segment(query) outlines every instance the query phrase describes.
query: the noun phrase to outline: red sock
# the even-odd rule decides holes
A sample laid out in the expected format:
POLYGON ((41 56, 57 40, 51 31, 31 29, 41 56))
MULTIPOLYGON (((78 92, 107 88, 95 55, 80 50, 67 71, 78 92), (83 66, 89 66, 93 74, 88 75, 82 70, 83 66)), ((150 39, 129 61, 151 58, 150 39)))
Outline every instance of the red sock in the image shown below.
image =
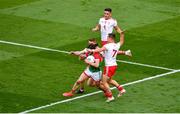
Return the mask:
POLYGON ((72 94, 73 93, 77 90, 71 90, 72 94))
POLYGON ((108 97, 112 97, 112 92, 105 92, 105 96, 108 97))
POLYGON ((121 85, 120 85, 116 88, 120 91, 124 89, 121 85))

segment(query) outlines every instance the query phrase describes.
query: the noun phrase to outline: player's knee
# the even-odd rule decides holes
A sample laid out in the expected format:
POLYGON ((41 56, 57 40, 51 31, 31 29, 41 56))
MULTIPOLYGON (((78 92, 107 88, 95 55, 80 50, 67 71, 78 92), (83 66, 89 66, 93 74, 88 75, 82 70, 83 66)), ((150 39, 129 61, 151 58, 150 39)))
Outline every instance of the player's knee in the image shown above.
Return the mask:
POLYGON ((92 87, 96 86, 95 85, 95 84, 91 82, 90 82, 86 84, 89 86, 92 87))
POLYGON ((98 87, 100 86, 100 82, 98 81, 94 84, 98 87))

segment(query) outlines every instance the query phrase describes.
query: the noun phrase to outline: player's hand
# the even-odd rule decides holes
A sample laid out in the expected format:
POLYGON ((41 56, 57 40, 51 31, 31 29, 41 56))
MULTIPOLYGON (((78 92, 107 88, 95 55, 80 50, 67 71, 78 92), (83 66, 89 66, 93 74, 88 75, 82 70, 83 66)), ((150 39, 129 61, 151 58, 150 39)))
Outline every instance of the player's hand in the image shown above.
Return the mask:
POLYGON ((120 32, 120 34, 124 34, 126 30, 124 30, 120 32))
POLYGON ((79 60, 84 60, 86 57, 86 55, 84 54, 80 54, 79 56, 79 60))
POLYGON ((83 61, 87 64, 89 64, 89 61, 86 59, 83 61))
POLYGON ((126 52, 125 50, 125 55, 130 56, 128 57, 132 57, 132 55, 131 50, 127 50, 126 52))
POLYGON ((70 55, 74 55, 74 51, 70 51, 69 53, 70 55))

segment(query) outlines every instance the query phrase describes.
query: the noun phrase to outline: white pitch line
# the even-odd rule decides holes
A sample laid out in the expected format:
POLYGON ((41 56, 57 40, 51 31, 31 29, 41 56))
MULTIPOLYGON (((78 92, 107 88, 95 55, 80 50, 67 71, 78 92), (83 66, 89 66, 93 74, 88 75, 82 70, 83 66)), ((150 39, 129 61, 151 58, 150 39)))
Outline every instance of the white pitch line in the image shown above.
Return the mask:
POLYGON ((44 50, 49 51, 57 52, 69 54, 69 52, 68 51, 64 51, 60 50, 47 48, 43 47, 35 46, 31 45, 23 44, 12 42, 0 40, 0 43, 9 44, 18 46, 27 47, 31 48, 44 50))
MULTIPOLYGON (((69 54, 71 52, 59 50, 55 49, 53 49, 42 47, 30 45, 18 43, 12 42, 1 40, 0 39, 0 43, 14 45, 19 46, 32 48, 37 49, 49 51, 57 52, 69 54)), ((117 62, 120 62, 130 64, 136 65, 149 67, 154 68, 163 69, 164 70, 168 70, 172 71, 176 69, 167 68, 158 66, 157 66, 145 64, 133 62, 120 60, 117 60, 117 62)))
MULTIPOLYGON (((98 91, 94 92, 80 96, 64 100, 59 101, 52 103, 42 106, 28 110, 21 112, 19 113, 22 114, 28 113, 34 111, 35 111, 49 107, 59 104, 60 104, 72 101, 86 97, 94 95, 103 92, 101 91, 98 91)), ((173 74, 179 72, 180 72, 180 70, 176 70, 172 71, 165 73, 157 75, 150 77, 135 81, 124 84, 121 86, 125 86, 123 87, 127 86, 143 82, 149 80, 150 80, 161 77, 171 74, 173 74)), ((115 89, 117 87, 112 87, 111 90, 115 89)))
POLYGON ((174 69, 168 68, 157 66, 145 64, 133 62, 120 60, 117 60, 117 62, 127 63, 130 64, 142 66, 154 68, 166 70, 170 70, 171 71, 176 70, 174 69))

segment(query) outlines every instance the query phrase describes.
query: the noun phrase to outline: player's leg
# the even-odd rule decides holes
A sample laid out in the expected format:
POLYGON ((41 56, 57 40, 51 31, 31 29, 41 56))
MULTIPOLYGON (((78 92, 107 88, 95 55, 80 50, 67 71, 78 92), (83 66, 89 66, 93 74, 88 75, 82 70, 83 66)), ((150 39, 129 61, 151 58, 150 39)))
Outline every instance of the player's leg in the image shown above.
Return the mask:
MULTIPOLYGON (((111 78, 108 83, 113 85, 113 86, 117 87, 117 88, 119 91, 118 97, 121 96, 122 96, 122 94, 126 92, 124 88, 116 81, 111 78)), ((109 74, 112 78, 115 74, 117 69, 117 66, 111 66, 109 69, 109 74)))
POLYGON ((112 93, 109 86, 108 81, 109 81, 111 77, 110 76, 110 71, 109 66, 105 66, 104 69, 102 78, 102 82, 106 92, 105 91, 105 95, 107 98, 106 102, 110 102, 110 101, 114 100, 114 96, 113 98, 112 93))
POLYGON ((101 80, 102 78, 102 71, 98 71, 100 72, 96 72, 92 73, 91 78, 93 82, 93 86, 94 84, 97 88, 101 90, 105 93, 106 91, 105 87, 103 85, 101 80))
POLYGON ((91 78, 89 78, 87 82, 87 85, 92 87, 96 86, 96 85, 95 81, 91 78))
POLYGON ((114 100, 114 98, 110 89, 110 87, 108 83, 109 79, 110 79, 107 75, 103 74, 102 81, 102 83, 104 87, 105 91, 105 95, 107 98, 106 102, 110 102, 114 100))
POLYGON ((95 84, 97 88, 103 91, 105 96, 106 96, 106 93, 107 91, 102 82, 103 81, 96 81, 95 84))
POLYGON ((123 95, 126 91, 118 82, 112 79, 108 82, 111 84, 116 87, 119 91, 118 97, 122 96, 122 93, 123 95))
POLYGON ((69 92, 67 92, 63 93, 63 96, 68 97, 70 97, 74 95, 75 91, 79 88, 80 84, 85 83, 83 82, 89 78, 84 72, 80 75, 79 79, 75 82, 75 83, 71 91, 69 92))
POLYGON ((82 82, 80 85, 79 91, 78 89, 76 92, 77 94, 81 94, 84 93, 84 83, 86 82, 82 82))
POLYGON ((80 75, 80 77, 79 78, 74 85, 72 89, 73 93, 74 92, 78 89, 80 85, 84 83, 85 80, 89 78, 84 72, 80 75))

